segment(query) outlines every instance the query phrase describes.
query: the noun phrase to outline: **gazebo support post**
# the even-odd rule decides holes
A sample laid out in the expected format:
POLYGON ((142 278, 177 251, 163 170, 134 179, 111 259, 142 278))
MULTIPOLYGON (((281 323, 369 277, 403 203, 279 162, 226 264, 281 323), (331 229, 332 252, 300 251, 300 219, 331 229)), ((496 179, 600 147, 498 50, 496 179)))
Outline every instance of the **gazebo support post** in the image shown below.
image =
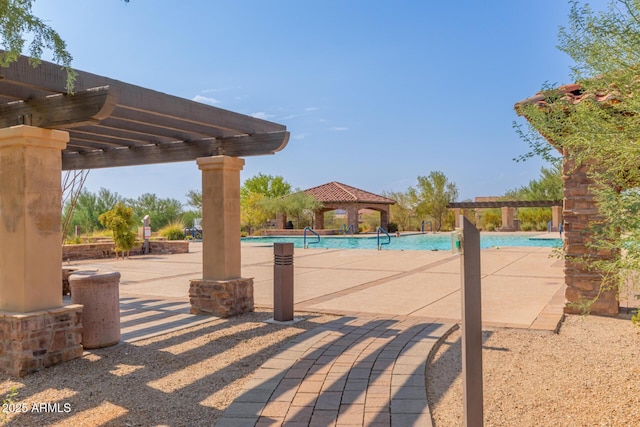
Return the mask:
POLYGON ((240 205, 240 173, 244 164, 244 159, 226 156, 197 158, 197 163, 202 172, 203 218, 202 222, 203 234, 203 278, 190 281, 190 290, 191 314, 209 314, 221 317, 227 317, 237 315, 254 310, 253 278, 241 278, 240 205))
POLYGON ((0 223, 0 330, 5 331, 0 336, 0 370, 11 375, 22 377, 27 374, 55 364, 82 356, 82 344, 81 305, 62 306, 61 164, 61 152, 70 138, 67 132, 21 125, 0 129, 0 208, 3 217, 0 223))

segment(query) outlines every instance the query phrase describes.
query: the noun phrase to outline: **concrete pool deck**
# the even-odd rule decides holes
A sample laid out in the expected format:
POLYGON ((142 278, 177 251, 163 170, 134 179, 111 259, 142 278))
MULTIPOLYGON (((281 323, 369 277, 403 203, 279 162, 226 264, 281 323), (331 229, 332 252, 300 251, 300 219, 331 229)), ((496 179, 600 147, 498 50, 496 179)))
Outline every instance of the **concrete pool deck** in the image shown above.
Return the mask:
MULTIPOLYGON (((456 323, 460 321, 460 258, 449 251, 411 251, 335 249, 294 249, 294 290, 295 310, 330 313, 360 317, 381 316, 411 316, 434 319, 441 322, 456 323)), ((550 256, 552 249, 536 247, 502 247, 498 249, 483 249, 481 257, 483 326, 488 327, 506 327, 543 330, 555 330, 562 317, 564 301, 563 262, 550 256)), ((121 272, 120 295, 124 302, 151 298, 172 300, 188 313, 188 298, 189 280, 201 278, 202 243, 191 243, 189 254, 141 256, 125 260, 106 259, 75 262, 71 264, 84 268, 94 268, 121 272)), ((254 277, 255 306, 273 307, 273 248, 269 246, 242 244, 242 277, 254 277)))
MULTIPOLYGON (((294 253, 294 295, 296 311, 335 313, 343 316, 299 336, 287 343, 272 357, 256 369, 244 384, 243 389, 216 422, 217 427, 298 425, 303 426, 432 426, 426 390, 426 372, 431 354, 460 320, 460 257, 448 251, 414 251, 327 249, 296 249, 294 253)), ((126 260, 95 260, 73 263, 81 267, 121 272, 120 303, 122 341, 131 342, 217 319, 189 314, 189 280, 201 278, 202 244, 192 242, 189 254, 140 256, 126 260)), ((481 253, 483 328, 508 327, 555 332, 561 320, 564 301, 563 262, 550 257, 551 247, 484 249, 481 253)), ((273 307, 273 246, 242 245, 242 275, 253 278, 256 306, 273 307)))

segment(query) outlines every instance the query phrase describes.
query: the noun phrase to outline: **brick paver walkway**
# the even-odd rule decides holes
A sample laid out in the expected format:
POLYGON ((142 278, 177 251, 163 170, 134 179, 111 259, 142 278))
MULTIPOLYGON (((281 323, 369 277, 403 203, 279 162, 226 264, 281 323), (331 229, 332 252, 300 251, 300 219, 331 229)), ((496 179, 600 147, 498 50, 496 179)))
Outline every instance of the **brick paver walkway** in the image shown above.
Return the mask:
POLYGON ((278 354, 261 366, 247 382, 242 393, 227 409, 216 425, 220 427, 235 426, 398 426, 431 426, 431 419, 426 395, 425 372, 430 354, 436 343, 457 326, 453 323, 445 324, 429 319, 402 316, 389 318, 363 317, 345 317, 299 336, 278 354))

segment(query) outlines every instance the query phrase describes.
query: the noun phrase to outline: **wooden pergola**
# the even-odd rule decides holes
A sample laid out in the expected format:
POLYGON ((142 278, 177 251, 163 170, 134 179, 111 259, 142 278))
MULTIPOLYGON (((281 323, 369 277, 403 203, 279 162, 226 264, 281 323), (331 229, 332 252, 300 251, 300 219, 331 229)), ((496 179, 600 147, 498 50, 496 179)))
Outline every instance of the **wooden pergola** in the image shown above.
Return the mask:
POLYGON ((460 202, 453 202, 448 204, 447 208, 455 210, 455 227, 461 227, 460 220, 460 214, 466 209, 500 208, 502 216, 502 226, 499 231, 516 231, 515 217, 514 213, 516 208, 541 207, 552 207, 552 231, 558 231, 562 219, 561 214, 563 202, 560 200, 543 200, 537 201, 515 200, 494 200, 492 201, 460 202))
POLYGON ((241 278, 240 241, 240 173, 244 164, 243 156, 272 154, 286 147, 289 137, 285 126, 210 106, 85 72, 79 71, 74 94, 65 93, 66 74, 60 66, 44 62, 34 69, 25 56, 0 71, 0 326, 4 332, 0 338, 0 370, 19 376, 47 366, 82 356, 82 305, 63 305, 61 271, 61 170, 87 169, 186 161, 195 161, 202 173, 203 209, 203 227, 212 238, 203 240, 203 278, 191 281, 189 293, 192 313, 212 314, 225 317, 253 310, 253 279, 241 278))
POLYGON ((207 156, 222 155, 238 157, 272 154, 284 148, 290 136, 285 126, 233 112, 78 70, 74 95, 66 94, 66 74, 59 65, 44 62, 34 69, 25 57, 21 57, 18 61, 0 70, 0 128, 23 125, 68 131, 70 139, 62 153, 62 170, 87 169, 185 161, 207 156))

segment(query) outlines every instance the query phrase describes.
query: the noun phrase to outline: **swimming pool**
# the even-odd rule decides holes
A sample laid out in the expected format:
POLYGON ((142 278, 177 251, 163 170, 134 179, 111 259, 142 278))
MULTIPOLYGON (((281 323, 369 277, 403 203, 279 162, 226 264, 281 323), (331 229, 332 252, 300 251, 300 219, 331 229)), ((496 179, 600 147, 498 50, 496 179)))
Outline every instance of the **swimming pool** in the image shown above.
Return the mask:
MULTIPOLYGON (((391 244, 381 247, 385 250, 451 250, 451 238, 449 233, 441 234, 425 234, 407 235, 399 237, 391 236, 391 244)), ((533 238, 533 236, 519 235, 481 234, 481 248, 509 246, 560 247, 562 243, 560 238, 533 238)), ((307 237, 308 248, 368 249, 377 249, 377 237, 354 237, 322 236, 319 243, 312 243, 318 241, 315 236, 307 237)), ((267 244, 292 242, 295 248, 303 248, 303 237, 285 236, 281 237, 252 237, 242 238, 242 242, 249 243, 267 244)), ((381 236, 380 242, 388 242, 387 236, 381 236)))

